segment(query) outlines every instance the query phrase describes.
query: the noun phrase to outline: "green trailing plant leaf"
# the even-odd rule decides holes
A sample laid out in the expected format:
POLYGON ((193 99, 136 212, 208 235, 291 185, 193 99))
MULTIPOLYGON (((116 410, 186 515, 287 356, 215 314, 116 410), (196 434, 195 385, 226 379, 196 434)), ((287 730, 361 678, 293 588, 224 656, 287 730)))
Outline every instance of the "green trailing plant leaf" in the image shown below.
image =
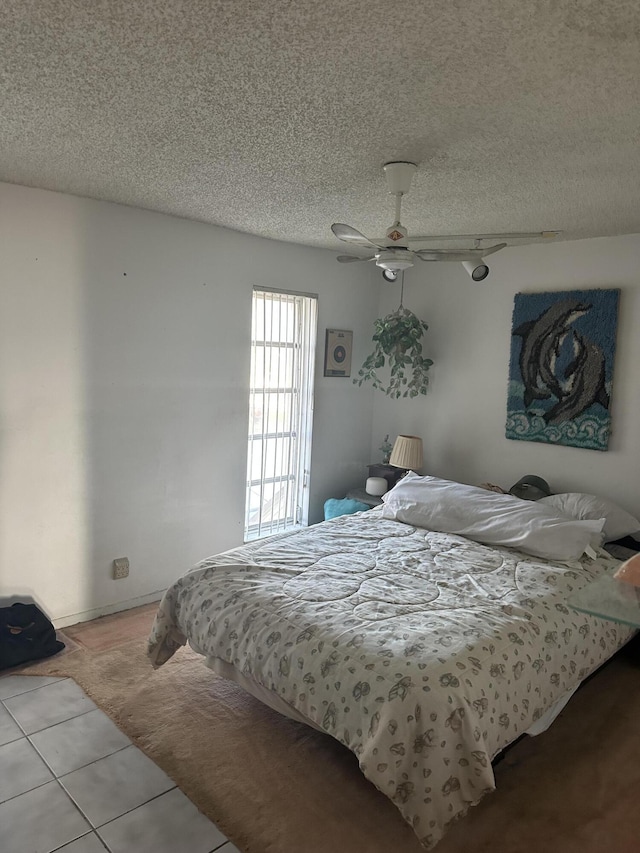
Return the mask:
POLYGON ((374 350, 364 361, 353 383, 360 385, 370 380, 374 389, 379 389, 392 398, 411 397, 427 394, 429 378, 427 373, 433 362, 422 354, 422 346, 421 339, 428 328, 427 324, 401 305, 397 310, 383 318, 374 321, 374 350), (389 383, 385 386, 377 371, 386 366, 390 371, 389 383))

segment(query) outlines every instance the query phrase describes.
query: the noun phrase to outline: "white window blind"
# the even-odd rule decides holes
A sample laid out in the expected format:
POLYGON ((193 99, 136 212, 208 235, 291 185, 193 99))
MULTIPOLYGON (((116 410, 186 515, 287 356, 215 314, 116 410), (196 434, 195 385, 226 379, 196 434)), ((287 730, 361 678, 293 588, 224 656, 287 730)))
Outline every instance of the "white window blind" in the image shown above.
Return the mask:
POLYGON ((310 463, 313 407, 313 391, 317 314, 317 297, 255 288, 253 294, 251 352, 250 404, 245 525, 245 541, 306 524, 308 511, 308 479, 310 463))

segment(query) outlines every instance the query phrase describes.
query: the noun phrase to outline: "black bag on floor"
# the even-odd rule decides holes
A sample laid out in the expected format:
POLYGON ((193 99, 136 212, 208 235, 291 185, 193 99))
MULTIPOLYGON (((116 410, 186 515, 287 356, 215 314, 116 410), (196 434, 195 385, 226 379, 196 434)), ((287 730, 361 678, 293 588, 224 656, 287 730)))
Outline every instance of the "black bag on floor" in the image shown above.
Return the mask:
POLYGON ((54 627, 50 621, 35 604, 16 603, 8 607, 0 607, 0 670, 16 666, 29 661, 51 656, 65 648, 64 643, 57 640, 54 627))

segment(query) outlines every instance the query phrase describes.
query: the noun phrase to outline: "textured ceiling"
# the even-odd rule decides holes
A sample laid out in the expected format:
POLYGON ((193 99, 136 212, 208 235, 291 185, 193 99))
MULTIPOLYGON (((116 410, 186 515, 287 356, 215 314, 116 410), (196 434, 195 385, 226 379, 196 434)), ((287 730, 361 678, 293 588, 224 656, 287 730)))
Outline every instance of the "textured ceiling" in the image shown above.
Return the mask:
POLYGON ((393 198, 387 194, 381 166, 388 160, 411 160, 419 164, 410 193, 403 201, 403 222, 415 235, 562 229, 564 239, 640 232, 640 3, 636 0, 406 0, 402 4, 378 0, 74 0, 1 0, 0 179, 161 211, 277 239, 344 251, 329 229, 332 222, 347 222, 372 237, 381 236, 393 220, 393 198))

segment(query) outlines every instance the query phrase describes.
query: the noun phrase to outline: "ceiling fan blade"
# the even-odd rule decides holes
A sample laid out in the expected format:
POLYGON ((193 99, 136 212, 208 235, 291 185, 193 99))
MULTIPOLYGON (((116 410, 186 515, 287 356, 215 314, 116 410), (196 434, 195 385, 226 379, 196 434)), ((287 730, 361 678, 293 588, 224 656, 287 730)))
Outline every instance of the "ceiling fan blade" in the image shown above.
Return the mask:
POLYGON ((385 247, 377 245, 370 240, 354 228, 348 225, 340 223, 334 223, 331 227, 332 231, 337 238, 345 242, 374 249, 381 249, 385 247))
POLYGON ((498 251, 506 247, 508 243, 504 242, 490 247, 477 249, 477 250, 473 249, 474 253, 477 252, 480 257, 485 257, 498 251))
POLYGON ((472 256, 470 256, 468 252, 439 250, 419 250, 412 253, 422 261, 459 261, 470 260, 472 256))
POLYGON ((434 242, 450 240, 495 240, 547 239, 552 239, 562 234, 562 231, 542 231, 538 232, 511 232, 488 234, 479 234, 417 235, 412 235, 410 239, 412 243, 425 242, 434 242))
POLYGON ((453 261, 460 262, 470 260, 482 259, 506 247, 508 243, 502 243, 492 247, 461 250, 420 250, 412 252, 423 261, 453 261))
POLYGON ((337 257, 337 261, 341 263, 347 263, 361 261, 370 261, 375 260, 375 256, 369 257, 360 257, 348 255, 341 255, 337 257))

